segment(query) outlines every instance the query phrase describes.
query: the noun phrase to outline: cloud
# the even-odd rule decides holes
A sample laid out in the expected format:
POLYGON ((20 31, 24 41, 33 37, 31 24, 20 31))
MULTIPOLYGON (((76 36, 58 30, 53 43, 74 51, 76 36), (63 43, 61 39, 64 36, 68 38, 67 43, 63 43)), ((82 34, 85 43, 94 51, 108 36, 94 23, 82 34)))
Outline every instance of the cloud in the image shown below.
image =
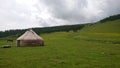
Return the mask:
POLYGON ((68 0, 57 0, 59 1, 55 0, 51 0, 51 1, 44 0, 44 2, 46 5, 47 7, 48 5, 49 10, 52 14, 53 17, 56 18, 68 21, 69 22, 74 22, 74 23, 78 21, 83 21, 84 18, 85 20, 85 16, 83 16, 83 11, 82 11, 86 6, 86 2, 87 4, 86 0, 81 0, 71 1, 71 2, 68 0))
POLYGON ((12 1, 6 0, 4 0, 0 2, 0 30, 13 29, 17 29, 26 28, 38 26, 37 24, 39 23, 36 23, 36 19, 35 19, 33 15, 32 17, 33 12, 32 14, 33 10, 32 11, 33 7, 31 5, 29 8, 29 5, 26 5, 22 3, 22 4, 17 2, 17 0, 10 0, 12 1))
POLYGON ((120 14, 120 0, 1 0, 0 3, 0 30, 17 29, 29 28, 34 27, 45 27, 52 26, 65 25, 74 24, 89 23, 98 21, 102 19, 111 15, 120 14))
POLYGON ((49 0, 43 0, 44 4, 48 7, 50 12, 52 13, 53 17, 64 20, 70 22, 70 24, 73 23, 85 23, 97 21, 107 16, 108 16, 120 13, 120 8, 119 6, 120 0, 98 0, 100 1, 96 0, 53 0, 47 1, 49 0))

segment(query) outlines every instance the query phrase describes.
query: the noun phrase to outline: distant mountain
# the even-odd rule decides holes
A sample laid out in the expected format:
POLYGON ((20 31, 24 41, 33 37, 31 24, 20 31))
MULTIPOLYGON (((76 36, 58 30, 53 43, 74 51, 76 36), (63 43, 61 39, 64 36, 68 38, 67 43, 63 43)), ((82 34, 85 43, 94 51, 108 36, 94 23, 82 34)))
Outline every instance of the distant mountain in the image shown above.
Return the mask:
POLYGON ((120 14, 112 16, 111 16, 100 21, 92 25, 88 25, 81 30, 81 31, 88 32, 92 32, 97 33, 95 32, 100 33, 120 33, 120 14))

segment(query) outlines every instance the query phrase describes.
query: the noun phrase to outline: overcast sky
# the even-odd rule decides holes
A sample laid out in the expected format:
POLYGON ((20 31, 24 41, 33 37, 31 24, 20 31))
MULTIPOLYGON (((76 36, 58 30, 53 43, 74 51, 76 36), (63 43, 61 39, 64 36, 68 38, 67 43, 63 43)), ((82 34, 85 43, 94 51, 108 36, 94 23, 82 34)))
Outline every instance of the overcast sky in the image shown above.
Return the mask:
POLYGON ((78 24, 94 22, 98 21, 106 17, 117 14, 120 14, 120 0, 0 0, 0 30, 4 30, 15 29, 21 29, 35 27, 39 27, 56 26, 61 25, 78 24))

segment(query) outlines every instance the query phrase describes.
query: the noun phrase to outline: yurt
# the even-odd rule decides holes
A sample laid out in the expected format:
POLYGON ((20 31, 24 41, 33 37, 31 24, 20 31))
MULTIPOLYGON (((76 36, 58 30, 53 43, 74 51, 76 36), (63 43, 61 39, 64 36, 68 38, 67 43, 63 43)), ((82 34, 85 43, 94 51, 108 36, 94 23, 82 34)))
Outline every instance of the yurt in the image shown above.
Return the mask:
POLYGON ((44 40, 31 29, 28 30, 22 35, 17 39, 17 46, 43 46, 44 44, 44 40))

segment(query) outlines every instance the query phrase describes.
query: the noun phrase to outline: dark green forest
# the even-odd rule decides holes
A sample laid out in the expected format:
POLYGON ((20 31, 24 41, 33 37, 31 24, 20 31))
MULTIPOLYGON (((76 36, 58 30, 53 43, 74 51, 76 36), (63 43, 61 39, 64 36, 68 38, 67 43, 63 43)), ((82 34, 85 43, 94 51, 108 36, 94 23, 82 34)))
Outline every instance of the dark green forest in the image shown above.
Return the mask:
POLYGON ((120 19, 120 14, 115 15, 111 16, 110 16, 102 20, 99 21, 102 22, 102 23, 108 21, 112 21, 118 19, 120 19))
MULTIPOLYGON (((37 34, 41 34, 55 32, 59 32, 64 31, 68 32, 72 30, 72 31, 76 32, 76 31, 81 29, 86 25, 84 24, 80 24, 78 25, 71 25, 57 26, 51 27, 37 28, 32 28, 37 34)), ((22 29, 24 30, 10 30, 4 31, 0 31, 0 37, 5 37, 13 35, 18 36, 19 36, 24 33, 27 29, 22 29)))

